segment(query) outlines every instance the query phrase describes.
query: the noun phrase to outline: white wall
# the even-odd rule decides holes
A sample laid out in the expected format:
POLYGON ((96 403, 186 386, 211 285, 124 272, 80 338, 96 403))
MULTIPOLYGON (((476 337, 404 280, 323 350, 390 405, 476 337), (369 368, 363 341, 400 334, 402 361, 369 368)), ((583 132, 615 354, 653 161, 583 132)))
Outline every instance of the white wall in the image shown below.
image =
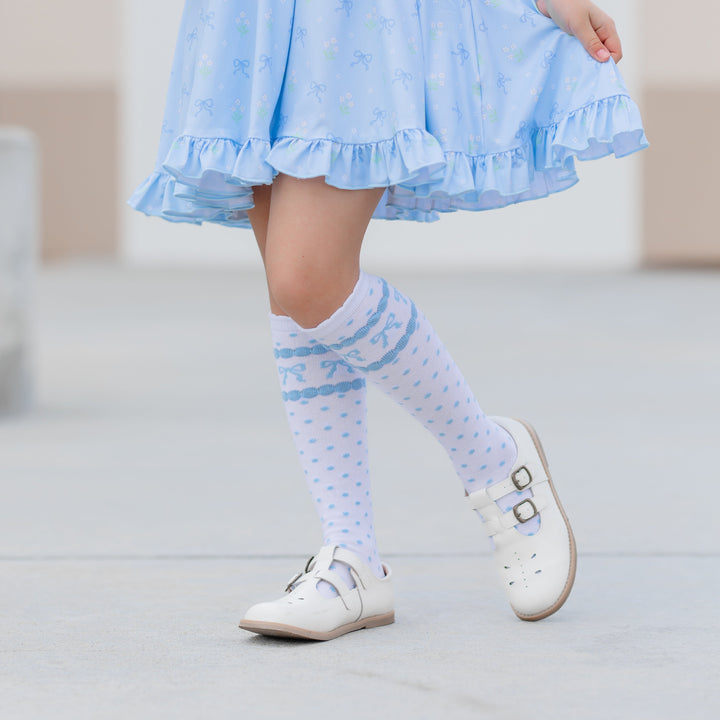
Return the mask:
MULTIPOLYGON (((395 267, 435 268, 439 267, 604 267, 631 268, 639 263, 641 248, 641 153, 618 160, 613 157, 577 165, 581 183, 567 191, 548 198, 493 211, 448 213, 435 223, 372 220, 364 250, 366 263, 377 271, 395 267)), ((122 3, 121 84, 121 190, 124 200, 151 170, 156 152, 171 62, 182 6, 177 0, 126 0, 122 3)), ((151 218, 126 207, 121 215, 124 259, 132 263, 195 263, 245 265, 259 265, 251 230, 210 226, 198 227, 151 218)), ((622 37, 624 53, 620 66, 632 95, 639 101, 643 49, 640 44, 640 0, 603 0, 599 3, 614 17, 622 37)))

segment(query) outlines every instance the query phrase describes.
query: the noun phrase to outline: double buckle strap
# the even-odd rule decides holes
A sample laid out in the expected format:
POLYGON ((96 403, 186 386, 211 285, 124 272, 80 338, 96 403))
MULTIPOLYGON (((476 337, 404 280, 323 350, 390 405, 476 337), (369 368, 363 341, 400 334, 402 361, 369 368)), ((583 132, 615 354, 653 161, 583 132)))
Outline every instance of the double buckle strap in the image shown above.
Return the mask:
MULTIPOLYGON (((530 498, 518 502, 512 509, 513 514, 519 523, 525 523, 532 519, 538 515, 538 509, 530 498)), ((532 484, 533 480, 532 476, 529 470, 526 466, 520 466, 511 476, 512 483, 518 491, 522 491, 528 488, 532 484)))
MULTIPOLYGON (((521 500, 507 512, 501 511, 496 501, 502 497, 515 491, 520 492, 531 489, 536 482, 528 466, 522 465, 503 481, 486 488, 474 492, 466 497, 468 504, 480 514, 487 533, 491 536, 510 529, 516 525, 526 523, 539 515, 544 506, 544 502, 535 497, 521 500)), ((545 479, 541 476, 536 483, 542 483, 545 479)))

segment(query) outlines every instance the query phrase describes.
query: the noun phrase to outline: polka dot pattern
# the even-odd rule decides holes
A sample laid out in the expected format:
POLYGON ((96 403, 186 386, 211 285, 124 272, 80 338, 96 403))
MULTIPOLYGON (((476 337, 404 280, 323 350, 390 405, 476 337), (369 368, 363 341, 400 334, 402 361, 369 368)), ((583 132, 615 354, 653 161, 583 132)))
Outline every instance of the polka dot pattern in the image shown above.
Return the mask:
MULTIPOLYGON (((464 377, 428 321, 411 300, 381 278, 362 271, 353 293, 338 311, 316 328, 307 331, 308 335, 323 345, 335 348, 349 366, 379 387, 422 423, 440 442, 448 454, 467 492, 492 485, 507 478, 517 455, 514 441, 507 431, 490 420, 481 409, 464 377), (366 325, 358 328, 352 338, 340 339, 349 319, 348 312, 352 317, 365 319, 366 325)), ((497 504, 505 509, 531 493, 527 491, 502 497, 497 504)), ((521 532, 529 534, 539 529, 539 517, 517 528, 521 532)))
POLYGON ((336 352, 305 352, 308 347, 319 347, 289 317, 271 315, 271 328, 276 362, 288 421, 313 503, 321 520, 324 544, 339 544, 358 553, 378 577, 384 576, 376 545, 368 465, 365 379, 336 352), (343 389, 335 392, 317 392, 313 390, 330 386, 343 389))

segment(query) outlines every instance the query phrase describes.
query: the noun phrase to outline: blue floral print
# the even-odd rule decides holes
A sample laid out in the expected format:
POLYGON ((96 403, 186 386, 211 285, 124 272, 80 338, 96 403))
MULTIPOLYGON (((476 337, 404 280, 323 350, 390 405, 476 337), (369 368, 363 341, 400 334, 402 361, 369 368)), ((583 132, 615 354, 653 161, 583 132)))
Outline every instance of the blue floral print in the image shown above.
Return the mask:
POLYGON ((135 190, 128 202, 134 209, 175 222, 208 222, 250 228, 247 210, 253 206, 252 185, 270 184, 279 172, 302 178, 323 176, 328 184, 347 189, 386 187, 373 218, 434 222, 443 212, 488 210, 566 190, 578 181, 573 161, 627 155, 648 146, 639 111, 612 59, 600 64, 572 37, 539 12, 531 0, 186 0, 176 46, 155 169, 135 190))

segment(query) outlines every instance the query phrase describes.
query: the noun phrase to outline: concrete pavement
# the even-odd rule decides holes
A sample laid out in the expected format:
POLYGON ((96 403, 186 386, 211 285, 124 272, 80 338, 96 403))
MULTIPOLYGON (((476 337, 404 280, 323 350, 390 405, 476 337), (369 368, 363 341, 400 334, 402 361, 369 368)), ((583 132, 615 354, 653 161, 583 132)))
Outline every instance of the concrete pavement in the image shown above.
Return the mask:
POLYGON ((271 358, 261 275, 234 271, 138 269, 79 262, 42 269, 38 283, 36 348, 37 404, 32 414, 0 420, 0 718, 276 718, 287 717, 542 718, 716 718, 720 712, 720 612, 720 529, 713 516, 720 406, 720 336, 714 316, 720 303, 720 274, 707 272, 466 274, 432 278, 395 274, 387 278, 412 296, 437 328, 488 412, 529 418, 541 434, 557 487, 577 535, 580 556, 576 586, 564 609, 544 622, 524 623, 514 617, 495 581, 487 542, 461 501, 462 490, 439 446, 385 397, 370 391, 370 436, 376 522, 381 552, 396 574, 397 623, 319 644, 262 638, 236 628, 246 606, 281 593, 284 583, 320 545, 319 527, 294 456, 271 358))

